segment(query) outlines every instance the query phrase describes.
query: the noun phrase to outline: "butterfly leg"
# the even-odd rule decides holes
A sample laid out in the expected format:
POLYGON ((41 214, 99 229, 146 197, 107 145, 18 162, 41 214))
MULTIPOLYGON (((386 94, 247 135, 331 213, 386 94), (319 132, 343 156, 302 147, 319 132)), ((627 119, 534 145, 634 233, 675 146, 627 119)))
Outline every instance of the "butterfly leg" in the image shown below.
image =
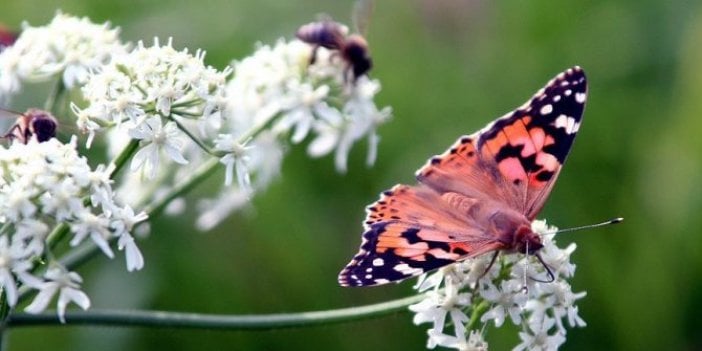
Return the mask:
POLYGON ((479 280, 483 278, 489 272, 491 268, 494 264, 499 254, 499 250, 496 250, 493 255, 490 262, 485 270, 480 276, 478 279, 479 280))
POLYGON ((529 278, 532 280, 538 282, 546 283, 550 283, 555 281, 555 277, 551 269, 544 261, 539 253, 535 253, 534 255, 539 261, 543 266, 545 268, 549 278, 548 280, 543 280, 531 277, 529 278))

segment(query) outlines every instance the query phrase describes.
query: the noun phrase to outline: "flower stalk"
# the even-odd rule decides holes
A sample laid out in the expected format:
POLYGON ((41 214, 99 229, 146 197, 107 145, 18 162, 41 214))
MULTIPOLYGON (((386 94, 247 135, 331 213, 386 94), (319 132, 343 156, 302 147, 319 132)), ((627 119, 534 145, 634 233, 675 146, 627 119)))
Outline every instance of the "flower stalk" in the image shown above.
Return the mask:
POLYGON ((32 314, 22 313, 12 313, 7 321, 8 327, 47 326, 94 325, 132 327, 145 327, 201 329, 254 330, 267 330, 314 326, 349 322, 364 319, 378 317, 400 312, 405 312, 408 306, 419 301, 423 296, 413 296, 376 304, 348 308, 320 311, 280 314, 240 315, 220 315, 155 311, 101 310, 96 309, 80 312, 66 312, 65 317, 65 323, 60 323, 56 315, 51 313, 32 314))

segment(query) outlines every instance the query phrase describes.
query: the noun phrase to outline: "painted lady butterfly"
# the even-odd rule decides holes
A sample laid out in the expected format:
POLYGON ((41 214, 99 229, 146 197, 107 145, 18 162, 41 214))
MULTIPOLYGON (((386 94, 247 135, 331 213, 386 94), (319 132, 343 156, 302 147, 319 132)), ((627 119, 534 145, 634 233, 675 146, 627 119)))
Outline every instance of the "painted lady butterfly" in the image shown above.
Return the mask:
POLYGON ((378 285, 413 277, 466 258, 474 257, 490 252, 507 251, 538 255, 538 250, 543 246, 539 236, 531 230, 531 223, 543 206, 563 165, 579 128, 586 98, 587 86, 584 71, 576 66, 558 75, 523 106, 495 121, 476 133, 462 137, 442 155, 433 157, 415 174, 419 184, 414 186, 398 185, 382 193, 379 200, 368 207, 360 251, 339 274, 338 280, 341 286, 363 286, 378 285))

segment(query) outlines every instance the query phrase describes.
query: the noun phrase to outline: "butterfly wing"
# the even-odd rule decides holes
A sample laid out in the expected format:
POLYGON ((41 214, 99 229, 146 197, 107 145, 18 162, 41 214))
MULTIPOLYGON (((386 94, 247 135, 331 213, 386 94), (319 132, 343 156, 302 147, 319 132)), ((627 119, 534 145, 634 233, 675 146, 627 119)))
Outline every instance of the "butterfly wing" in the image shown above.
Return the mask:
POLYGON ((584 72, 578 67, 573 67, 555 77, 524 105, 500 118, 475 134, 462 137, 442 155, 431 158, 429 162, 417 172, 417 180, 441 192, 453 191, 470 196, 494 199, 525 215, 529 220, 533 220, 543 206, 566 159, 580 125, 587 93, 587 84, 584 72))
POLYGON ((339 283, 343 286, 361 286, 378 285, 409 278, 454 262, 463 258, 477 255, 502 248, 502 244, 486 234, 486 230, 470 218, 464 215, 471 205, 478 204, 471 199, 462 197, 465 201, 464 206, 454 206, 434 190, 422 185, 412 187, 404 185, 397 185, 392 189, 383 193, 378 201, 368 207, 361 247, 358 253, 339 275, 339 283))

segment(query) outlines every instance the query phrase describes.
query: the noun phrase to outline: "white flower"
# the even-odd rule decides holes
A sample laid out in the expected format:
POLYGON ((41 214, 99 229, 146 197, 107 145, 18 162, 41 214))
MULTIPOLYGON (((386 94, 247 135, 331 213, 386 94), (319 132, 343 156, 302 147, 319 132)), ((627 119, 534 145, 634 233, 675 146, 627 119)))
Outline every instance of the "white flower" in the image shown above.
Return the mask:
POLYGON ((55 294, 59 292, 58 310, 61 318, 67 302, 74 301, 86 309, 89 303, 86 296, 78 289, 79 277, 62 269, 50 268, 42 278, 30 274, 46 259, 50 267, 55 266, 53 248, 47 245, 47 237, 51 226, 61 222, 67 224, 71 235, 70 246, 75 247, 88 237, 109 257, 114 257, 110 245, 116 238, 119 249, 126 251, 128 271, 143 267, 143 259, 131 236, 135 224, 147 218, 143 212, 137 214, 128 206, 123 207, 115 201, 110 178, 112 167, 99 166, 92 169, 85 158, 79 155, 76 149, 77 138, 73 137, 69 144, 63 144, 56 139, 40 143, 33 140, 26 144, 14 143, 8 148, 0 146, 0 216, 4 223, 4 231, 0 238, 0 283, 7 293, 8 303, 15 304, 17 296, 16 282, 21 281, 24 285, 41 291, 27 310, 36 313, 44 309, 55 294))
POLYGON ((90 301, 87 295, 80 290, 81 278, 77 273, 67 271, 62 267, 53 267, 48 270, 44 276, 46 280, 38 286, 32 286, 40 291, 31 304, 26 307, 25 311, 29 313, 36 314, 44 311, 53 298, 57 291, 59 295, 57 303, 57 313, 60 321, 65 324, 65 311, 68 303, 73 302, 86 311, 90 306, 90 301))
POLYGON ((277 115, 273 128, 276 134, 289 135, 292 143, 300 143, 312 132, 317 134, 308 147, 308 153, 315 158, 335 151, 335 164, 338 171, 345 172, 349 150, 355 142, 367 136, 369 141, 367 163, 372 164, 375 159, 378 138, 375 128, 389 119, 390 108, 378 109, 373 100, 380 88, 379 83, 364 76, 351 85, 344 79, 346 65, 343 60, 333 59, 335 52, 322 48, 317 48, 317 59, 313 65, 308 64, 313 47, 298 40, 288 42, 280 40, 273 46, 261 46, 252 56, 233 64, 235 72, 234 78, 228 85, 228 95, 232 99, 228 107, 230 123, 238 130, 262 123, 277 115))
POLYGON ((119 250, 125 250, 126 256, 126 260, 127 270, 131 272, 131 271, 138 270, 142 269, 144 265, 144 258, 139 249, 136 245, 133 237, 127 233, 123 233, 119 238, 118 242, 118 246, 119 250))
POLYGON ((455 278, 461 273, 456 272, 457 265, 453 265, 441 269, 436 273, 418 283, 418 288, 428 288, 433 285, 433 290, 425 293, 426 298, 420 302, 409 307, 415 314, 413 321, 417 325, 422 323, 431 322, 433 326, 428 332, 429 337, 427 347, 432 348, 438 345, 448 347, 466 343, 465 334, 466 330, 465 325, 470 319, 464 312, 464 308, 471 305, 472 294, 468 292, 459 292, 464 283, 455 278), (448 315, 450 317, 450 321, 453 326, 453 335, 444 334, 445 321, 448 315), (442 280, 444 284, 444 289, 439 289, 442 280))
POLYGON ((501 327, 508 316, 514 324, 523 327, 519 334, 521 342, 514 350, 555 350, 566 341, 565 319, 570 327, 583 327, 587 324, 578 314, 577 301, 585 296, 585 292, 573 293, 570 286, 565 279, 573 276, 575 266, 570 261, 570 256, 576 248, 573 244, 564 249, 558 248, 550 236, 558 230, 554 227, 550 227, 543 221, 533 221, 532 226, 534 231, 541 234, 544 247, 538 252, 554 273, 554 282, 540 282, 533 279, 544 279, 547 275, 546 267, 533 256, 525 256, 520 253, 501 253, 491 265, 493 256, 488 254, 458 262, 442 268, 431 274, 421 276, 414 288, 419 292, 425 292, 425 299, 409 308, 415 313, 413 323, 432 323, 433 327, 428 332, 427 347, 441 346, 462 350, 487 350, 487 343, 483 338, 483 332, 489 322, 493 321, 496 327, 501 327), (447 314, 452 316, 453 332, 444 332, 447 314), (463 303, 451 303, 462 294, 471 294, 463 303))
POLYGON ((490 286, 486 289, 480 291, 481 296, 487 301, 494 303, 493 307, 481 317, 481 321, 485 322, 489 320, 494 320, 495 326, 499 327, 503 324, 506 315, 509 315, 513 323, 518 326, 521 322, 521 317, 522 307, 528 297, 523 292, 523 287, 520 282, 516 284, 512 281, 502 281, 499 289, 494 286, 490 286))
POLYGON ((7 301, 10 306, 16 306, 18 294, 16 282, 13 275, 20 266, 24 271, 26 266, 23 261, 22 257, 25 256, 19 247, 10 245, 8 237, 9 236, 3 235, 0 238, 0 284, 5 294, 7 301))
POLYGON ((146 145, 137 152, 132 160, 130 170, 135 171, 141 168, 148 178, 153 178, 159 166, 159 156, 162 149, 168 155, 170 159, 180 164, 187 164, 188 162, 182 155, 181 150, 184 144, 182 133, 173 122, 169 122, 163 127, 161 118, 157 117, 151 117, 135 128, 130 131, 130 136, 136 139, 141 139, 146 145))
POLYGON ((20 89, 22 81, 45 81, 61 73, 64 86, 69 89, 85 82, 89 71, 99 68, 110 61, 115 55, 119 55, 125 52, 126 45, 119 41, 119 30, 111 28, 109 22, 101 25, 92 23, 88 18, 78 18, 58 12, 47 26, 33 27, 25 24, 16 42, 0 54, 0 96, 12 94, 20 89))
POLYGON ((246 146, 246 142, 240 143, 235 137, 230 134, 220 134, 215 141, 215 150, 226 152, 226 155, 221 158, 220 162, 226 166, 225 179, 225 186, 231 185, 233 172, 236 168, 237 180, 240 188, 248 192, 252 191, 249 170, 250 154, 252 146, 246 146))
POLYGON ((554 318, 546 317, 539 320, 530 320, 527 324, 526 330, 519 332, 519 336, 522 342, 515 347, 513 351, 529 350, 530 351, 548 351, 557 350, 566 340, 565 335, 558 332, 551 334, 547 333, 552 329, 555 323, 554 318))
POLYGON ((93 213, 85 211, 80 214, 76 222, 71 224, 71 229, 75 235, 70 242, 70 246, 76 246, 82 242, 88 235, 92 240, 109 258, 113 258, 114 254, 110 248, 108 241, 112 234, 109 230, 109 220, 106 216, 94 215, 93 213))
POLYGON ((168 118, 177 119, 183 124, 193 121, 202 124, 210 121, 213 116, 218 116, 225 107, 227 101, 224 86, 226 78, 231 72, 230 68, 220 71, 204 64, 204 51, 197 50, 193 56, 187 49, 180 51, 173 49, 171 39, 163 46, 156 37, 153 46, 148 47, 141 41, 132 51, 116 57, 107 65, 89 75, 86 85, 82 89, 83 95, 88 104, 85 108, 72 108, 78 117, 79 128, 94 134, 100 125, 119 126, 126 129, 127 133, 141 133, 135 129, 143 128, 144 120, 168 118))

